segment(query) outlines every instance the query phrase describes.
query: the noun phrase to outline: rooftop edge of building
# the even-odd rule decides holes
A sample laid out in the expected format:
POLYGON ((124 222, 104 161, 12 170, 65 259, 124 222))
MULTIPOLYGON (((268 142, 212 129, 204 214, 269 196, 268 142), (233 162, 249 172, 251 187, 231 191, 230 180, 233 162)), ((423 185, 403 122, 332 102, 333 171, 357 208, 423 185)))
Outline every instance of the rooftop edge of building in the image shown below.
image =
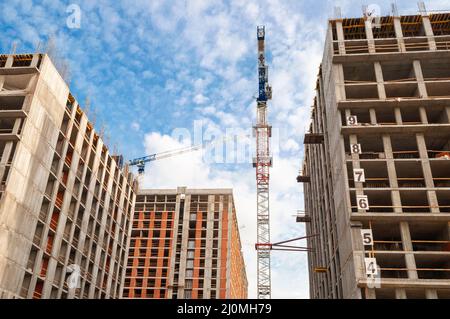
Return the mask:
POLYGON ((177 188, 171 188, 173 189, 163 188, 159 189, 157 188, 146 188, 138 189, 137 195, 154 195, 161 194, 159 195, 170 194, 184 194, 201 195, 224 194, 233 194, 233 188, 195 188, 179 187, 177 188))

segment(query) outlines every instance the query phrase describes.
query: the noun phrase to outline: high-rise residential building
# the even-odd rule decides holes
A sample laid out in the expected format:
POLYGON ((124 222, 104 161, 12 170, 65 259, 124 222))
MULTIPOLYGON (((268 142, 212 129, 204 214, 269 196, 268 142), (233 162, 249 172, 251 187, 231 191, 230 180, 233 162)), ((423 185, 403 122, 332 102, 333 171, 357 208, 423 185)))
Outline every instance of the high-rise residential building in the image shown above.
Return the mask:
POLYGON ((427 14, 424 10, 419 15, 349 18, 329 20, 323 59, 317 81, 317 94, 311 110, 311 125, 305 137, 305 155, 301 174, 297 179, 304 184, 305 215, 297 217, 297 221, 306 223, 309 247, 314 251, 309 254, 310 298, 450 298, 450 13, 427 14))
POLYGON ((47 55, 39 54, 18 54, 14 55, 0 55, 0 238, 0 298, 118 298, 122 289, 127 253, 127 241, 130 232, 136 186, 131 173, 121 167, 121 157, 112 155, 69 90, 47 55))
POLYGON ((185 187, 178 187, 178 189, 140 190, 137 195, 134 214, 123 298, 209 299, 220 298, 247 298, 247 281, 232 190, 228 189, 189 189, 185 187))

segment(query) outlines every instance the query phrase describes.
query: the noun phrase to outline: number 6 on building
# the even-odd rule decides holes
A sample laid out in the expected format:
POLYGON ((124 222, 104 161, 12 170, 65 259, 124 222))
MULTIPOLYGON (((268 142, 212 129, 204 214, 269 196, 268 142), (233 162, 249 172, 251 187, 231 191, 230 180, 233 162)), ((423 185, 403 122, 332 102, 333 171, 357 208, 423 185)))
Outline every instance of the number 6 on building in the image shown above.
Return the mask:
POLYGON ((367 195, 357 195, 356 197, 357 205, 358 209, 363 210, 369 210, 369 206, 368 199, 367 195))

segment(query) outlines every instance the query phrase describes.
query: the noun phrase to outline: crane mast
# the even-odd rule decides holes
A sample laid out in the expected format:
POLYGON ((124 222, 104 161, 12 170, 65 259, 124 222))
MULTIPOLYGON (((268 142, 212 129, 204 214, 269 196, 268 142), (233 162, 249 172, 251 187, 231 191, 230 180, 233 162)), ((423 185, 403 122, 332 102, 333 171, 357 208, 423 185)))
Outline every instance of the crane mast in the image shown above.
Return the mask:
POLYGON ((265 36, 265 26, 257 26, 258 53, 258 71, 259 87, 257 101, 256 127, 254 125, 254 130, 256 138, 256 157, 253 161, 253 165, 256 169, 257 205, 257 242, 255 246, 257 253, 257 289, 258 299, 271 299, 271 293, 270 249, 271 251, 270 238, 269 207, 269 169, 272 164, 272 159, 270 155, 270 147, 271 127, 268 123, 267 114, 267 101, 272 98, 271 88, 268 84, 268 68, 265 63, 265 50, 264 46, 265 36))

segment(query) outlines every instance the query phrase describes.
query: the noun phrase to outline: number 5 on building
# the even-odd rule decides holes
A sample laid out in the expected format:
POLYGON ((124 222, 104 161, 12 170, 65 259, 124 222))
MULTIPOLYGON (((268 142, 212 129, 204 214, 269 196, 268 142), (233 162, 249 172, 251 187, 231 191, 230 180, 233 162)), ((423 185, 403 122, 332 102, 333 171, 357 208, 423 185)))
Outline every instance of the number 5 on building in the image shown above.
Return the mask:
POLYGON ((358 209, 363 210, 369 210, 369 206, 368 199, 367 195, 357 195, 356 197, 357 205, 358 209))
POLYGON ((370 229, 361 229, 361 233, 363 241, 363 245, 366 246, 373 245, 373 237, 372 230, 370 229))

